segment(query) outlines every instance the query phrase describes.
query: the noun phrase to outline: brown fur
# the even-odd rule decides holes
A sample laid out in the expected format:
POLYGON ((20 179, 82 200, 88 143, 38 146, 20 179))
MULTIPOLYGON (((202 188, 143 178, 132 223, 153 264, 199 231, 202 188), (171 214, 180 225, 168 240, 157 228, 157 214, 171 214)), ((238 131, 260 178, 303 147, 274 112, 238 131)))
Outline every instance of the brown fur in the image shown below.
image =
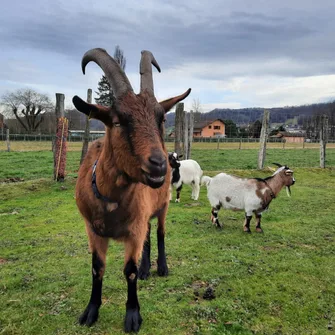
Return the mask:
MULTIPOLYGON (((143 181, 141 167, 144 163, 141 159, 149 157, 152 149, 162 150, 167 160, 167 152, 161 134, 151 125, 156 124, 153 113, 149 111, 147 96, 143 95, 136 96, 128 95, 120 104, 119 109, 126 114, 131 109, 131 117, 140 123, 134 130, 135 153, 138 157, 130 154, 131 150, 130 143, 121 134, 122 128, 106 128, 106 137, 98 140, 91 145, 83 163, 80 168, 76 188, 76 199, 77 205, 87 224, 87 231, 93 231, 88 235, 91 245, 94 241, 91 236, 98 235, 126 242, 126 256, 125 263, 131 256, 136 254, 136 261, 141 253, 147 230, 149 220, 166 207, 169 202, 170 169, 169 164, 164 184, 159 189, 154 189, 140 182, 133 182, 133 180, 143 181), (96 175, 98 189, 101 194, 118 203, 118 208, 113 211, 108 211, 109 204, 96 198, 92 191, 91 181, 92 175, 92 167, 97 159, 96 175), (137 248, 131 247, 127 250, 127 245, 135 244, 137 248)), ((159 220, 160 225, 165 226, 165 216, 159 220)))
MULTIPOLYGON (((158 250, 157 271, 159 275, 168 275, 164 242, 165 222, 169 201, 169 191, 171 171, 168 162, 168 155, 164 143, 164 125, 165 113, 177 103, 189 95, 190 89, 181 95, 158 103, 153 95, 153 87, 150 61, 157 67, 152 54, 148 51, 142 51, 141 67, 141 94, 135 95, 127 78, 114 59, 109 56, 105 50, 98 48, 87 51, 82 60, 82 70, 92 60, 102 67, 112 87, 117 98, 111 107, 88 104, 75 95, 73 102, 77 109, 87 115, 103 122, 106 127, 106 136, 91 145, 79 170, 76 188, 76 200, 79 211, 84 218, 92 256, 92 288, 90 301, 79 319, 80 324, 92 325, 98 318, 98 312, 101 305, 102 280, 104 272, 109 238, 125 243, 124 273, 128 287, 124 328, 126 332, 138 331, 142 322, 137 294, 137 278, 145 279, 149 275, 150 255, 144 254, 139 272, 137 266, 145 240, 150 238, 149 229, 149 220, 158 217, 158 250), (95 166, 94 182, 92 182, 93 166, 95 166)), ((143 250, 147 253, 147 247, 143 250)))

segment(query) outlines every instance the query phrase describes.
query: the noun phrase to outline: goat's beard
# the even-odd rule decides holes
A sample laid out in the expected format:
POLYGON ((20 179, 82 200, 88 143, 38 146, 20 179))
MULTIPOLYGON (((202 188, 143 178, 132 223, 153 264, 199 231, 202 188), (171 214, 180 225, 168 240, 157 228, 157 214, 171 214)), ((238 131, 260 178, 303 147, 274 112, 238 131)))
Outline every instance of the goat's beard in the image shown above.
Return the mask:
POLYGON ((290 186, 286 186, 286 192, 288 197, 291 197, 291 191, 290 186))

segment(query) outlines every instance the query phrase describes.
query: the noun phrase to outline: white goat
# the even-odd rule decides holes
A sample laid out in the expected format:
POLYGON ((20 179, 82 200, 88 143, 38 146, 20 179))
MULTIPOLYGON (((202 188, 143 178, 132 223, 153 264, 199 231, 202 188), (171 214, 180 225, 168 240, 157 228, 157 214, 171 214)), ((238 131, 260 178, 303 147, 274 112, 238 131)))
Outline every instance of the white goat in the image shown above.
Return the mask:
POLYGON ((286 166, 282 166, 274 162, 279 167, 273 175, 264 179, 258 178, 243 178, 221 173, 212 178, 206 176, 202 177, 202 185, 207 185, 207 195, 212 207, 211 218, 213 224, 220 228, 222 227, 218 219, 218 212, 221 207, 234 210, 245 210, 244 232, 250 232, 250 221, 254 212, 256 220, 256 232, 263 232, 261 226, 261 215, 264 210, 267 209, 270 203, 279 193, 282 187, 286 186, 288 194, 290 194, 290 186, 294 184, 295 180, 293 176, 293 171, 286 166))
POLYGON ((179 161, 180 156, 178 157, 177 153, 173 152, 169 154, 169 162, 172 169, 172 174, 170 190, 170 200, 172 200, 172 185, 176 188, 177 196, 175 202, 180 202, 180 194, 183 184, 191 185, 192 189, 192 194, 191 198, 194 200, 198 200, 200 189, 200 185, 201 179, 203 172, 199 164, 195 161, 190 159, 186 160, 179 161))

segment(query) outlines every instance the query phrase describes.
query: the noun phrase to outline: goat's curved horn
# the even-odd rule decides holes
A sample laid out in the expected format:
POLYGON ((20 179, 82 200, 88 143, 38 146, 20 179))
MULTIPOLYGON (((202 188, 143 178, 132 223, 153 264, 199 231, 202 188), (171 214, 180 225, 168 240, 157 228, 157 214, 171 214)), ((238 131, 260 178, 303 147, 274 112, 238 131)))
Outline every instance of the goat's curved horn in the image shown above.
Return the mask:
POLYGON ((154 95, 153 79, 152 72, 152 66, 150 65, 154 65, 158 71, 158 72, 162 72, 158 64, 153 55, 150 51, 144 50, 141 52, 140 71, 141 79, 140 88, 140 92, 142 92, 146 89, 153 97, 154 95))
POLYGON ((273 164, 279 167, 280 167, 284 166, 278 163, 273 162, 272 164, 273 164))
POLYGON ((112 88, 113 92, 117 98, 129 92, 133 92, 131 85, 127 77, 116 61, 109 55, 105 49, 100 48, 96 48, 88 51, 83 56, 81 65, 83 73, 85 74, 85 69, 87 64, 91 61, 93 61, 100 66, 100 67, 104 72, 112 88))

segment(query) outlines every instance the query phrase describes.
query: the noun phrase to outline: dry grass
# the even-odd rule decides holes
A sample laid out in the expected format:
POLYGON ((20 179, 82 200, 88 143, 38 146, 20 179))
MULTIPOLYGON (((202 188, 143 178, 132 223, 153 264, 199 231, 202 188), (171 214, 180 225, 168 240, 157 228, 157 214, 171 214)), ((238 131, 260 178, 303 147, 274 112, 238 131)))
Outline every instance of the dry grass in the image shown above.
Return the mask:
MULTIPOLYGON (((220 142, 219 144, 213 140, 213 142, 197 142, 192 144, 192 148, 197 149, 217 149, 217 148, 226 150, 231 149, 259 149, 259 143, 255 142, 244 142, 240 144, 239 142, 220 142)), ((10 145, 12 151, 51 151, 51 142, 47 141, 12 141, 10 145)), ((319 143, 298 143, 287 143, 284 145, 281 143, 268 143, 267 146, 268 149, 317 149, 320 147, 319 143)), ((68 142, 68 151, 81 151, 82 147, 82 142, 68 142)), ((5 141, 0 141, 0 151, 7 151, 7 146, 5 141)), ((166 144, 168 150, 173 150, 174 146, 174 142, 167 142, 166 144)), ((331 149, 335 149, 335 143, 328 143, 327 148, 331 149)))

